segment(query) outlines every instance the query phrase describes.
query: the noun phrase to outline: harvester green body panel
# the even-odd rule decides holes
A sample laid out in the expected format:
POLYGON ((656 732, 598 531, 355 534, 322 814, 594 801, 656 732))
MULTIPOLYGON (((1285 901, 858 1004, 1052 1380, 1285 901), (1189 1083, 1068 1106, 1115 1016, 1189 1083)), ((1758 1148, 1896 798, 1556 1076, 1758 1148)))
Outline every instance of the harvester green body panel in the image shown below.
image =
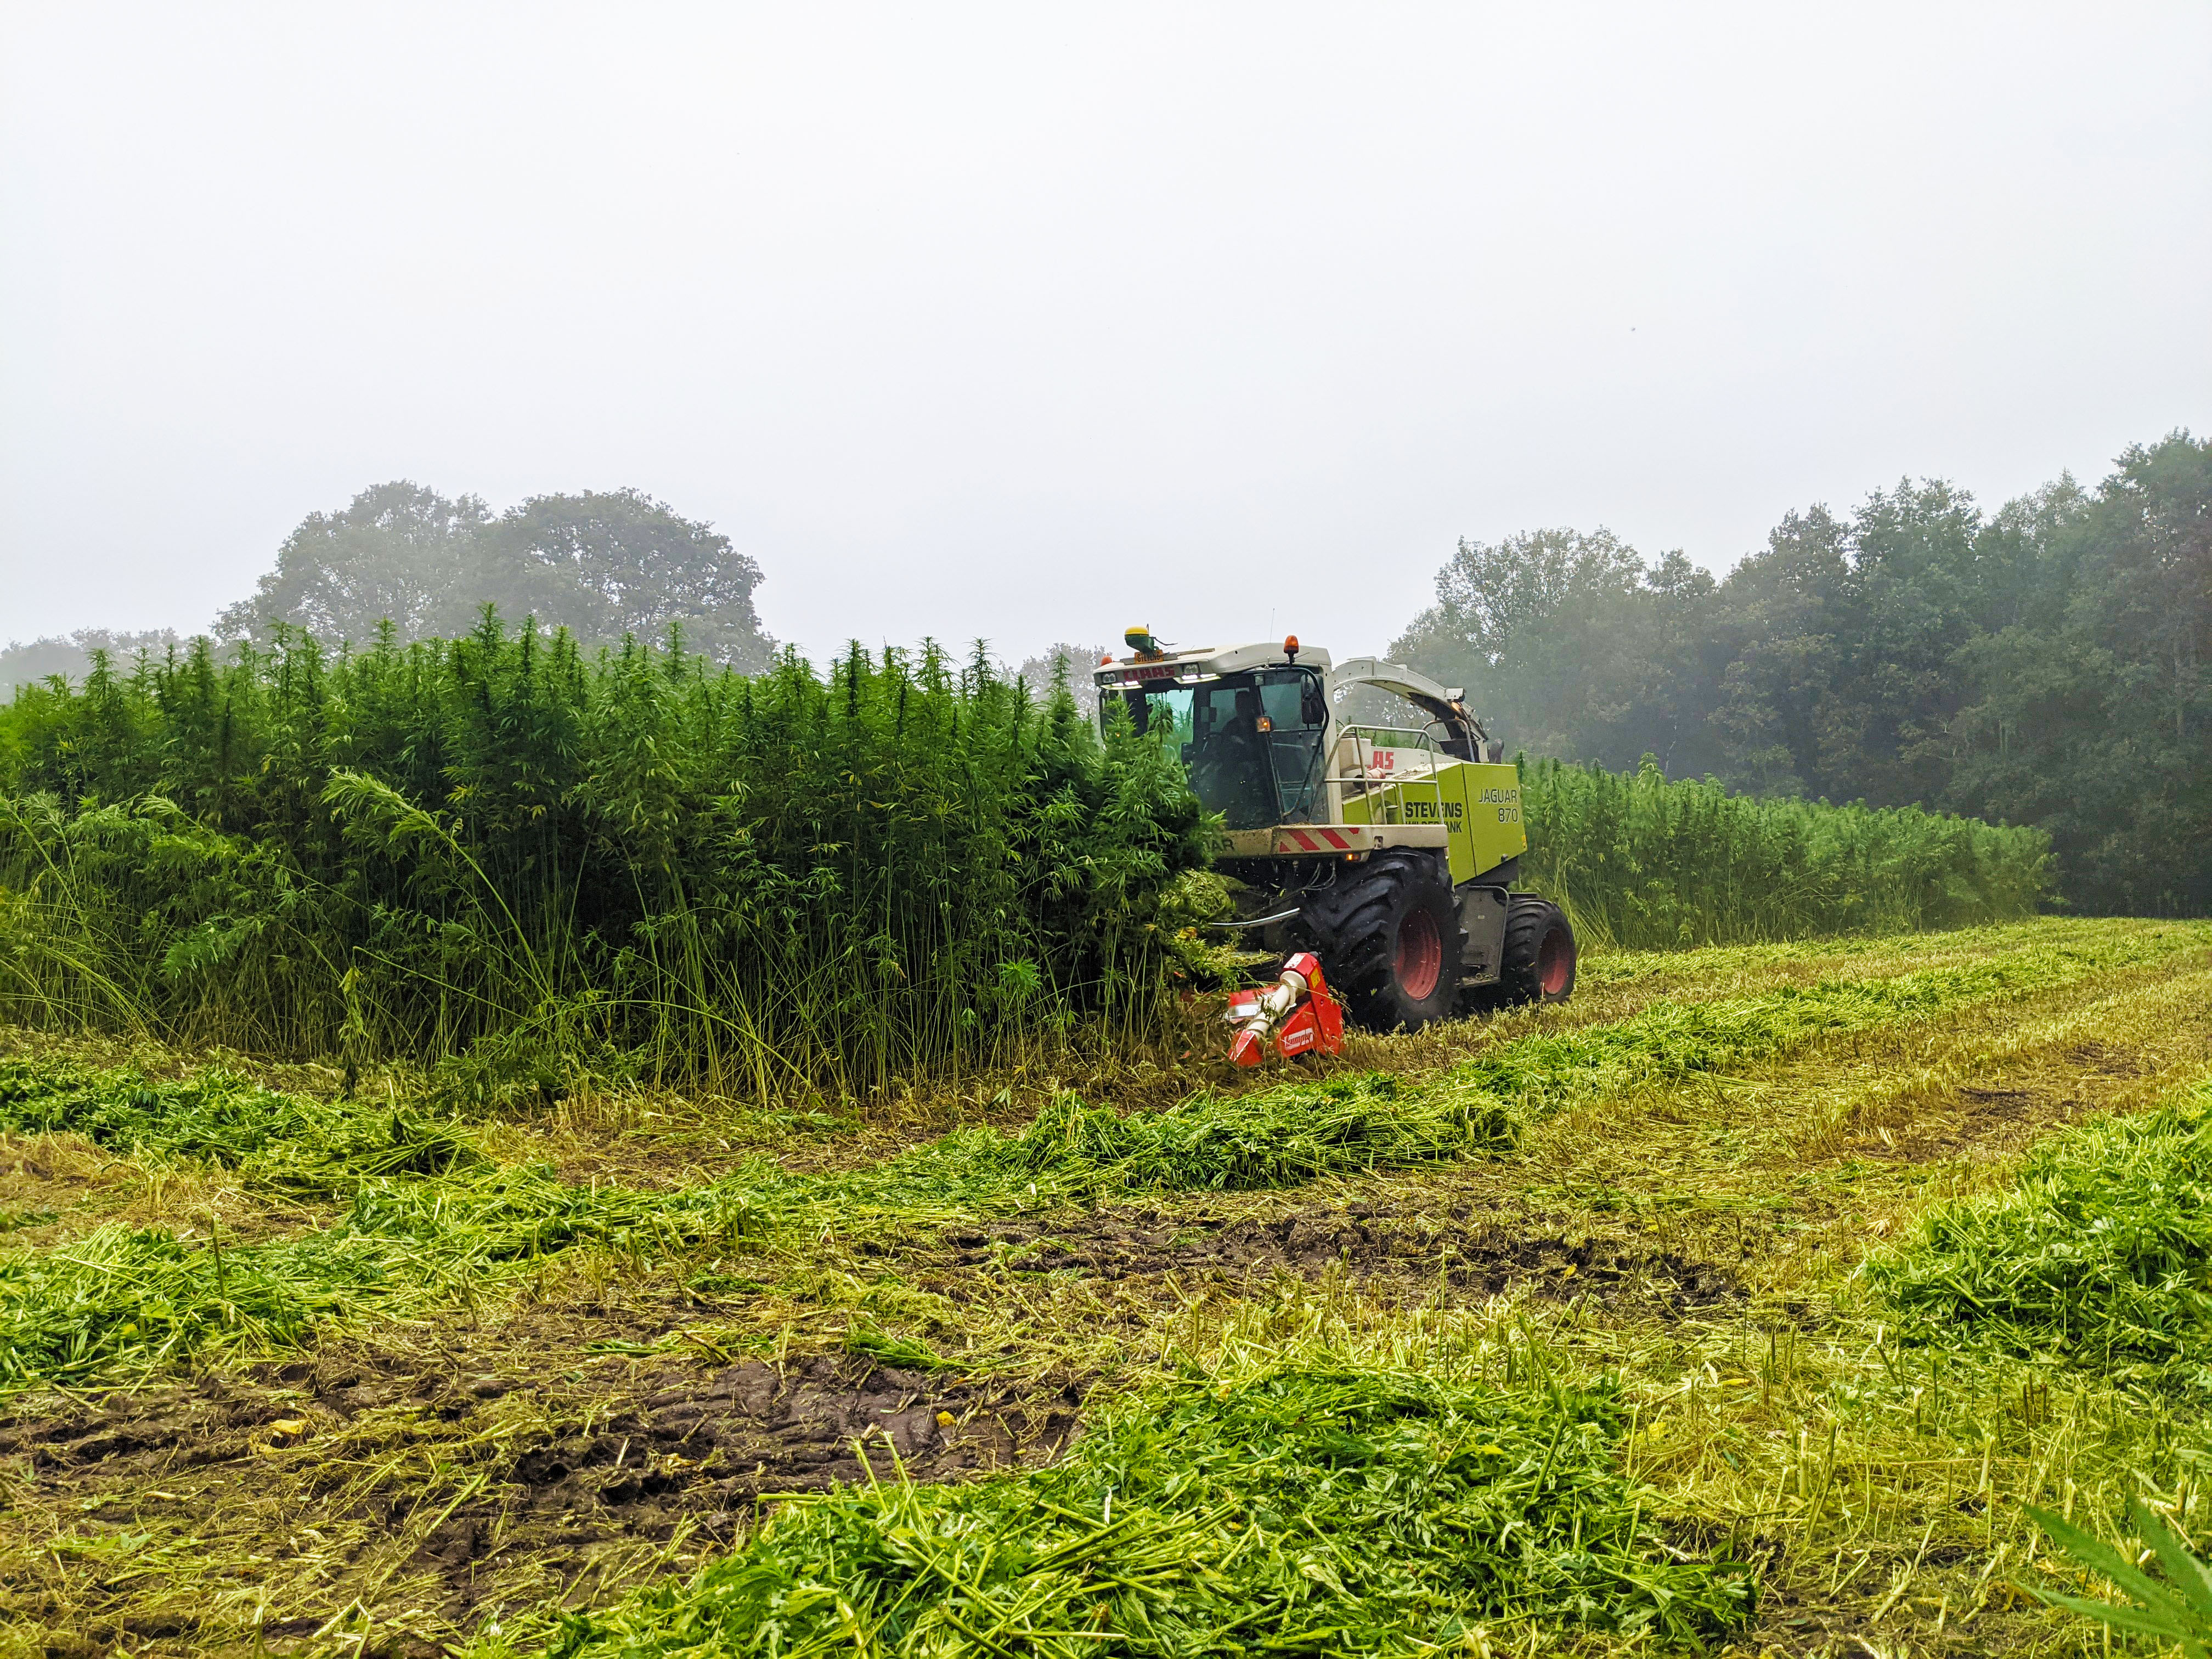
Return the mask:
POLYGON ((1369 763, 1362 772, 1372 781, 1345 788, 1341 821, 1352 824, 1430 825, 1441 823, 1448 830, 1447 855, 1453 884, 1465 883, 1526 852, 1528 842, 1522 815, 1518 771, 1513 764, 1471 763, 1438 755, 1432 750, 1396 750, 1376 748, 1362 756, 1369 763))

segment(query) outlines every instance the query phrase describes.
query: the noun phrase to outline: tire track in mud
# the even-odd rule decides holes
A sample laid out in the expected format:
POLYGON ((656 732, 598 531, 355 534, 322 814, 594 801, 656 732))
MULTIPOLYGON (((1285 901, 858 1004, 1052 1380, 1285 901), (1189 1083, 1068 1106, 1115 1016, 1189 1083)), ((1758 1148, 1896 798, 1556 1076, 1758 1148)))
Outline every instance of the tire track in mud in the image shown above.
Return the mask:
POLYGON ((1070 1273, 1114 1284, 1149 1284, 1171 1297, 1182 1282, 1282 1273, 1315 1282, 1331 1273, 1348 1273, 1369 1291, 1448 1291, 1459 1298, 1479 1299, 1522 1289, 1559 1301, 1590 1297, 1610 1309, 1674 1316, 1742 1300, 1742 1292, 1730 1271, 1711 1261, 1620 1238, 1583 1237, 1541 1226, 1520 1231, 1474 1215, 1474 1206, 1462 1201, 1442 1216, 1406 1216, 1396 1205, 1355 1203, 1334 1210, 1304 1209, 1273 1217, 1208 1218, 1131 1206, 948 1233, 954 1273, 940 1276, 935 1288, 957 1299, 985 1299, 997 1278, 1070 1273))
MULTIPOLYGON (((12 1466, 16 1500, 77 1515, 100 1530, 139 1526, 156 1504, 165 1524, 264 1560, 289 1528, 277 1516, 306 1507, 325 1531, 350 1518, 367 1534, 320 1595, 292 1598, 286 1615, 257 1627, 269 1639, 310 1638, 374 1577, 458 1635, 518 1572, 536 1596, 577 1583, 611 1547, 665 1545, 682 1528, 725 1545, 754 1521, 763 1501, 902 1470, 915 1481, 957 1480, 1055 1456, 1077 1431, 1086 1380, 1063 1376, 1019 1382, 903 1370, 841 1356, 813 1355, 780 1365, 763 1359, 715 1365, 673 1358, 641 1364, 616 1390, 566 1400, 561 1419, 496 1431, 502 1403, 543 1389, 543 1378, 495 1373, 471 1376, 410 1359, 270 1367, 267 1381, 222 1375, 66 1411, 0 1416, 0 1459, 12 1466), (428 1487, 353 1490, 362 1456, 345 1443, 397 1410, 396 1439, 479 1443, 474 1475, 428 1487), (240 1512, 255 1510, 264 1518, 243 1530, 240 1512)), ((122 1578, 82 1586, 75 1611, 94 1651, 131 1637, 199 1645, 252 1632, 178 1608, 147 1609, 122 1578)), ((41 1600, 40 1585, 12 1574, 0 1580, 0 1612, 19 1616, 41 1600)), ((443 1643, 403 1641, 386 1651, 428 1655, 443 1643)))

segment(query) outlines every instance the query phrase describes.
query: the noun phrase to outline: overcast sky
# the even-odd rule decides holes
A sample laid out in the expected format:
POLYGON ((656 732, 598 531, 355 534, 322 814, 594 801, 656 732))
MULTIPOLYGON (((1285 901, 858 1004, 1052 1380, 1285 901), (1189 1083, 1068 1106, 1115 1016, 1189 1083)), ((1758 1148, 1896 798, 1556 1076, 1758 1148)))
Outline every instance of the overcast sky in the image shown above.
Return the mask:
POLYGON ((396 476, 505 505, 532 493, 635 484, 726 532, 764 565, 767 624, 817 654, 844 639, 988 638, 1008 655, 1143 622, 1185 642, 1297 632, 1340 653, 1380 647, 1423 603, 1454 541, 1553 524, 1594 526, 1724 569, 1792 506, 1850 503, 1905 473, 1950 477, 1991 505, 2067 470, 2095 479, 2126 443, 2212 424, 2212 5, 0 5, 0 641, 89 626, 197 628, 249 588, 299 519, 396 476))

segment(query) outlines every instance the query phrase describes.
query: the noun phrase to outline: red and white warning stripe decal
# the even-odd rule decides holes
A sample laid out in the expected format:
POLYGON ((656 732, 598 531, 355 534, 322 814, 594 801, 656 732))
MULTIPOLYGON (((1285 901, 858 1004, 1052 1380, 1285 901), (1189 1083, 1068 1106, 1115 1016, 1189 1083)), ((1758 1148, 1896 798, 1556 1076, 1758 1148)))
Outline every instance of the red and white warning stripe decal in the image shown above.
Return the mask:
POLYGON ((1288 842, 1306 852, 1319 852, 1326 850, 1346 851, 1357 847, 1356 840, 1334 829, 1317 828, 1313 830, 1285 829, 1279 833, 1279 842, 1288 842))

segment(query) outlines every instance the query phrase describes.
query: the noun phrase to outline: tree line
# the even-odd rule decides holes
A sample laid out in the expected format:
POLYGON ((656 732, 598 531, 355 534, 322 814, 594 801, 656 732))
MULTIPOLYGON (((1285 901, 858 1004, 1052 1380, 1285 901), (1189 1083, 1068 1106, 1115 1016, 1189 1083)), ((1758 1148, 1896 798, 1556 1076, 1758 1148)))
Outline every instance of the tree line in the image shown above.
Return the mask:
POLYGON ((1708 776, 1741 792, 1931 808, 2046 830, 2055 848, 2060 897, 2078 909, 2162 915, 2212 912, 2212 443, 2181 433, 2130 448, 2094 489, 2066 477, 1988 514, 1954 484, 1905 479, 1844 514, 1818 506, 1787 514, 1758 550, 1717 580, 1675 551, 1649 559, 1607 531, 1539 530, 1493 543, 1463 541, 1437 576, 1436 599, 1394 644, 1392 654, 1468 691, 1472 704, 1512 748, 1627 770, 1650 754, 1670 775, 1708 776))
MULTIPOLYGON (((767 669, 776 647, 762 626, 752 597, 763 575, 756 560, 720 533, 635 489, 536 495, 496 516, 477 495, 448 496, 404 479, 364 489, 342 510, 310 514, 287 538, 253 593, 222 611, 210 629, 216 641, 270 643, 284 628, 303 629, 326 646, 368 644, 388 621, 402 641, 468 635, 489 604, 507 618, 534 617, 543 629, 564 628, 584 645, 617 644, 627 635, 660 643, 676 629, 688 651, 747 673, 767 669)), ((98 651, 125 659, 138 650, 160 654, 183 642, 171 629, 135 634, 91 629, 0 650, 0 690, 58 675, 82 678, 98 651)))

